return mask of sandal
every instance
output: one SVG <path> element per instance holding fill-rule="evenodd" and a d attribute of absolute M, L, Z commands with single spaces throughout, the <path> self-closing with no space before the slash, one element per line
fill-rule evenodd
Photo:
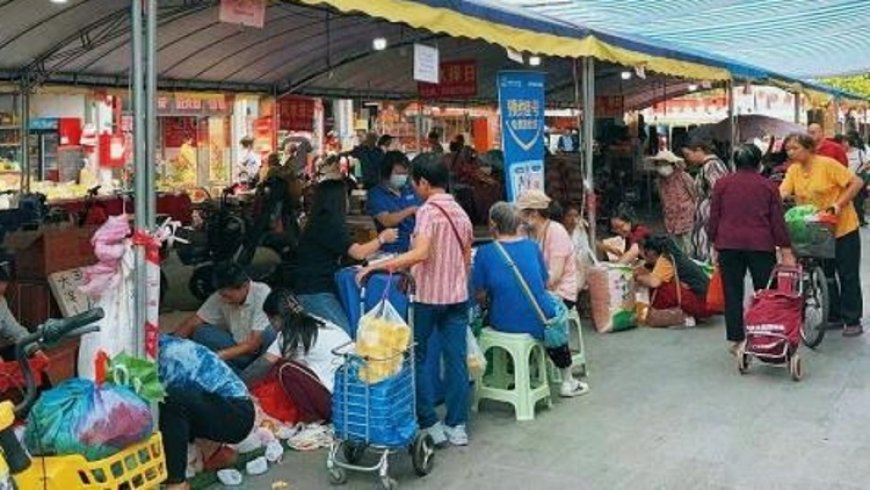
<path fill-rule="evenodd" d="M 226 445 L 222 445 L 209 456 L 204 458 L 203 467 L 204 471 L 209 472 L 218 470 L 233 466 L 238 460 L 238 452 Z"/>

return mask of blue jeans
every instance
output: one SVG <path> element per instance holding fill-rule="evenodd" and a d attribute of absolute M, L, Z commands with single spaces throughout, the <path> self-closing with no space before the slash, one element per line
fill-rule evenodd
<path fill-rule="evenodd" d="M 330 322 L 340 327 L 346 332 L 351 332 L 350 327 L 350 323 L 342 305 L 336 296 L 331 293 L 319 293 L 315 294 L 298 295 L 297 298 L 307 313 L 314 315 Z"/>
<path fill-rule="evenodd" d="M 467 367 L 467 342 L 466 331 L 468 327 L 468 307 L 466 303 L 451 305 L 431 305 L 414 303 L 414 327 L 417 406 L 417 415 L 420 426 L 425 429 L 435 425 L 438 421 L 431 395 L 422 378 L 430 337 L 436 328 L 442 336 L 442 349 L 445 372 L 445 398 L 447 410 L 445 424 L 450 427 L 466 424 L 468 418 L 469 394 L 469 383 Z"/>
<path fill-rule="evenodd" d="M 206 347 L 213 351 L 216 352 L 238 345 L 231 333 L 226 329 L 207 324 L 198 327 L 190 339 Z M 250 354 L 241 356 L 225 361 L 236 373 L 240 373 L 254 361 L 263 354 L 275 340 L 277 336 L 277 332 L 272 327 L 267 327 L 262 333 L 262 343 L 258 352 L 254 354 Z"/>

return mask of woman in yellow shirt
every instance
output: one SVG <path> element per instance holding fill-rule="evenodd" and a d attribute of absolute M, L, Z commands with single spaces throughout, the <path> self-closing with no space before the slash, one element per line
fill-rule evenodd
<path fill-rule="evenodd" d="M 861 242 L 858 217 L 852 201 L 863 186 L 862 180 L 837 161 L 815 154 L 815 142 L 806 134 L 792 134 L 786 138 L 784 145 L 791 164 L 779 189 L 783 197 L 793 196 L 798 204 L 811 204 L 822 210 L 830 212 L 837 216 L 836 235 L 836 258 L 823 264 L 829 283 L 830 306 L 829 323 L 844 324 L 843 335 L 849 337 L 859 336 L 864 332 L 861 323 L 863 304 L 860 277 Z"/>

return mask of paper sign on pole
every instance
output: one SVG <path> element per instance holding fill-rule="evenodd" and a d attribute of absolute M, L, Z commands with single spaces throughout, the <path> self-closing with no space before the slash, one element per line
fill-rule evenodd
<path fill-rule="evenodd" d="M 266 0 L 220 0 L 219 17 L 220 22 L 236 24 L 259 28 L 263 28 L 265 20 Z"/>
<path fill-rule="evenodd" d="M 498 88 L 506 184 L 508 200 L 512 202 L 525 190 L 534 189 L 544 191 L 544 130 L 545 74 L 540 72 L 520 71 L 504 71 L 498 73 Z"/>
<path fill-rule="evenodd" d="M 414 44 L 414 80 L 422 82 L 437 84 L 439 81 L 439 52 L 437 48 L 432 47 L 420 44 Z"/>
<path fill-rule="evenodd" d="M 506 48 L 506 52 L 508 59 L 520 64 L 524 64 L 523 54 L 510 48 Z"/>

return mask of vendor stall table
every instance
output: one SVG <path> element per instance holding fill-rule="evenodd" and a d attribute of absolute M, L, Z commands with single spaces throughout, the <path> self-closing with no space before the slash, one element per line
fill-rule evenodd
<path fill-rule="evenodd" d="M 190 225 L 192 205 L 189 195 L 183 194 L 159 194 L 157 198 L 157 213 L 170 216 L 174 220 L 180 221 L 184 225 Z M 134 199 L 128 199 L 126 205 L 121 197 L 108 196 L 97 198 L 97 202 L 104 206 L 109 216 L 120 215 L 125 209 L 129 213 L 134 212 Z M 75 215 L 84 209 L 85 203 L 84 199 L 53 201 L 49 205 L 62 208 L 71 214 Z"/>

